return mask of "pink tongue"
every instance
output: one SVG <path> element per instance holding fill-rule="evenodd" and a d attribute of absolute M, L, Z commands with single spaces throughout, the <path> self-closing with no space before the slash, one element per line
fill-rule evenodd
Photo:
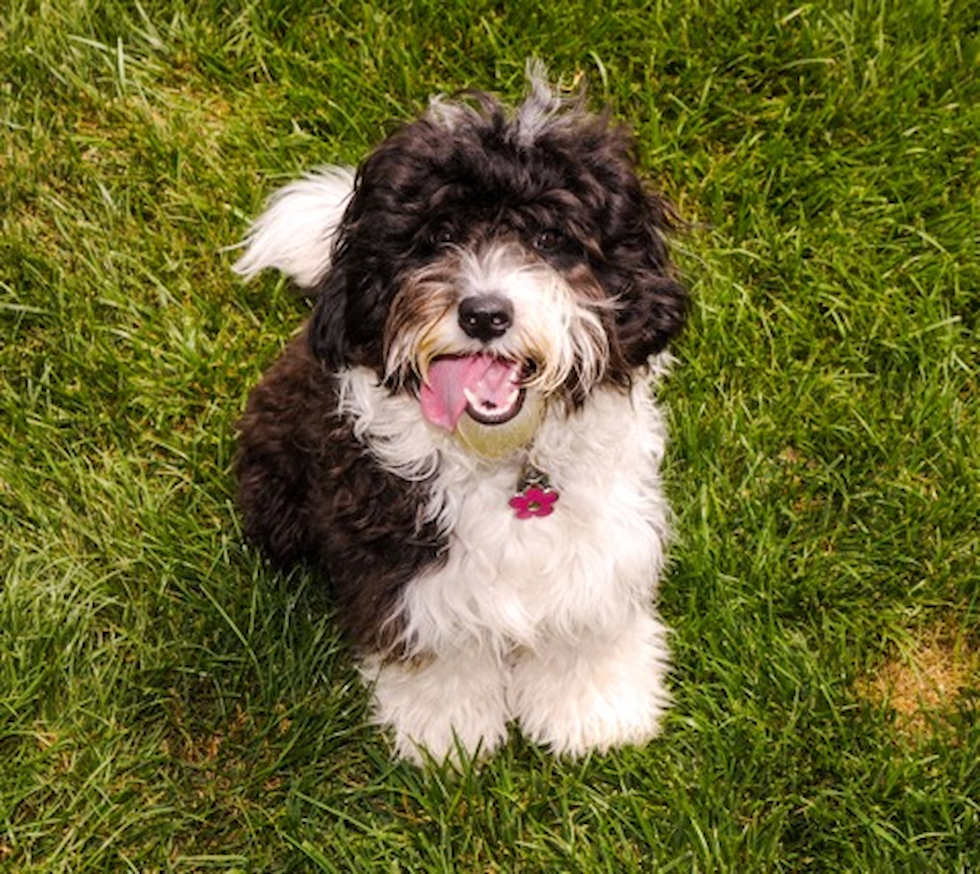
<path fill-rule="evenodd" d="M 439 358 L 432 362 L 429 368 L 427 381 L 423 383 L 420 395 L 422 411 L 428 422 L 453 432 L 468 404 L 464 391 L 468 390 L 480 400 L 491 406 L 502 408 L 506 406 L 520 377 L 520 366 L 488 355 L 473 356 Z"/>

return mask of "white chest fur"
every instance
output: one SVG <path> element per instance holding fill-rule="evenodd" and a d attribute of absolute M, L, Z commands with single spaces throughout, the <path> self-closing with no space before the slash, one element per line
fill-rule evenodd
<path fill-rule="evenodd" d="M 583 408 L 568 417 L 562 409 L 549 412 L 530 453 L 533 464 L 546 473 L 560 496 L 552 516 L 518 519 L 508 502 L 516 487 L 523 458 L 488 463 L 462 450 L 451 435 L 440 432 L 424 421 L 413 398 L 391 395 L 377 386 L 373 375 L 363 370 L 347 373 L 342 409 L 356 420 L 358 433 L 383 466 L 411 479 L 435 475 L 431 505 L 420 509 L 420 519 L 437 518 L 450 538 L 446 563 L 407 585 L 402 604 L 406 640 L 416 652 L 447 652 L 476 644 L 503 654 L 517 647 L 535 648 L 543 639 L 574 638 L 586 630 L 602 632 L 624 626 L 632 614 L 652 601 L 668 535 L 668 511 L 657 474 L 666 443 L 665 425 L 644 384 L 638 383 L 630 393 L 610 388 L 594 391 Z"/>

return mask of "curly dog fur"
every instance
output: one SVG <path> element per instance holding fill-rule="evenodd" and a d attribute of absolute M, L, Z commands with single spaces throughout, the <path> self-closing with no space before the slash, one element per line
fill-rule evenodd
<path fill-rule="evenodd" d="M 512 111 L 487 94 L 435 99 L 421 118 L 397 129 L 354 171 L 323 169 L 280 190 L 252 227 L 236 269 L 248 277 L 269 266 L 284 271 L 316 298 L 314 315 L 252 392 L 241 424 L 238 460 L 239 502 L 247 535 L 283 568 L 303 561 L 319 569 L 375 699 L 376 719 L 389 729 L 398 753 L 415 761 L 493 750 L 515 720 L 531 738 L 569 755 L 649 739 L 669 701 L 665 679 L 669 649 L 653 603 L 669 534 L 669 513 L 658 475 L 666 438 L 665 422 L 648 389 L 650 375 L 663 369 L 665 348 L 685 322 L 689 300 L 667 257 L 668 208 L 637 177 L 632 141 L 623 128 L 550 88 L 540 67 L 531 66 L 527 99 Z M 519 519 L 514 501 L 531 508 Z"/>

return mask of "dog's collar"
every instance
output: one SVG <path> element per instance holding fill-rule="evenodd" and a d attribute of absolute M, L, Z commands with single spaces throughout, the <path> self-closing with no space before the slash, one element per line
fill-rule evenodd
<path fill-rule="evenodd" d="M 533 465 L 529 460 L 522 465 L 516 491 L 508 503 L 518 519 L 524 519 L 549 516 L 554 510 L 554 506 L 559 498 L 559 493 L 551 487 L 548 476 Z"/>

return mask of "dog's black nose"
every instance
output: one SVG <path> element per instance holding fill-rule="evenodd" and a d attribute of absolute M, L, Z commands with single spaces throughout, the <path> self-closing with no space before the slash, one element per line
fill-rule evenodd
<path fill-rule="evenodd" d="M 465 298 L 459 305 L 458 316 L 460 327 L 470 337 L 485 342 L 498 338 L 505 334 L 513 323 L 514 310 L 510 301 L 499 295 L 492 293 Z"/>

